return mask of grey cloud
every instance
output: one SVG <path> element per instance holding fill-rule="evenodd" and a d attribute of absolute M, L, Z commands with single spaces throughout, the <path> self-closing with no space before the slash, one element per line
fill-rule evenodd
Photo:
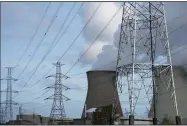
<path fill-rule="evenodd" d="M 117 49 L 114 49 L 116 48 L 112 45 L 105 45 L 102 50 L 103 50 L 99 55 L 98 53 L 97 59 L 98 59 L 96 63 L 94 65 L 93 63 L 92 69 L 102 70 L 106 70 L 110 69 L 115 70 L 116 66 L 115 58 L 116 60 L 117 58 Z M 108 63 L 110 64 L 107 64 Z"/>
<path fill-rule="evenodd" d="M 112 17 L 114 14 L 119 8 L 119 7 L 116 3 L 112 2 L 103 2 L 95 15 L 86 28 L 83 33 L 83 36 L 85 39 L 86 44 L 84 45 L 90 45 L 93 41 L 94 43 L 92 46 L 81 60 L 81 63 L 84 64 L 90 64 L 96 61 L 97 60 L 97 56 L 101 51 L 102 46 L 109 44 L 109 45 L 113 43 L 114 37 L 113 39 L 113 34 L 117 28 L 117 27 L 121 20 L 121 17 L 122 9 L 113 19 L 108 26 L 107 24 Z M 100 4 L 96 2 L 92 2 L 90 3 L 86 3 L 86 5 L 85 7 L 80 14 L 83 24 L 87 23 L 86 22 L 91 16 L 98 6 Z M 107 27 L 102 34 L 98 34 L 104 29 L 106 25 L 107 25 Z M 80 55 L 88 48 L 87 46 L 86 48 L 84 48 Z M 99 39 L 98 37 L 95 43 L 94 40 L 94 39 L 99 35 Z"/>
<path fill-rule="evenodd" d="M 111 9 L 117 9 L 117 6 L 112 6 L 112 2 L 104 2 L 106 3 L 101 3 L 101 5 L 100 7 L 93 18 L 92 19 L 86 28 L 83 33 L 84 38 L 89 42 L 94 39 L 103 28 L 110 18 L 115 11 L 115 10 L 110 11 L 113 12 L 109 14 L 110 10 L 108 10 L 108 14 L 106 13 L 103 13 L 103 11 L 105 11 L 107 12 L 107 10 L 104 10 L 106 7 L 106 5 L 109 5 L 109 7 L 114 7 Z M 93 2 L 89 3 L 86 3 L 86 6 L 85 6 L 80 14 L 80 15 L 82 18 L 83 23 L 87 22 L 88 20 L 97 8 L 98 7 L 100 3 L 98 2 Z M 112 33 L 107 31 L 108 32 L 103 32 L 101 36 L 98 39 L 98 41 L 109 42 L 112 40 L 113 40 Z"/>
<path fill-rule="evenodd" d="M 177 30 L 176 29 L 180 27 L 187 22 L 187 16 L 185 16 L 185 14 L 187 11 L 187 2 L 166 2 L 165 5 L 166 14 L 168 30 L 170 43 L 171 51 L 179 45 L 183 43 L 187 42 L 187 34 L 186 36 L 187 30 L 187 25 L 185 25 L 181 28 Z M 109 61 L 113 61 L 117 60 L 117 49 L 110 49 L 110 51 L 109 52 L 107 48 L 103 48 L 102 52 L 98 54 L 97 59 L 97 61 L 93 64 L 93 68 L 91 69 L 95 69 L 105 64 L 109 63 Z M 182 51 L 176 56 L 172 56 L 172 60 L 174 65 L 181 65 L 185 63 L 183 62 L 187 62 L 187 61 L 183 60 L 184 61 L 178 59 L 180 55 L 184 57 L 184 59 L 187 59 L 186 51 Z M 119 41 L 120 25 L 118 25 L 117 31 L 113 32 L 113 43 L 115 48 L 118 48 Z M 116 67 L 116 63 L 113 63 L 99 69 L 112 69 L 112 70 Z M 157 56 L 163 52 L 161 48 L 159 47 L 158 46 L 156 53 Z M 126 55 L 130 54 L 130 47 L 126 48 L 126 49 L 124 54 Z M 123 63 L 128 63 L 125 61 L 129 61 L 131 59 L 127 58 L 125 59 L 124 59 Z M 157 45 L 160 46 L 162 45 Z"/>

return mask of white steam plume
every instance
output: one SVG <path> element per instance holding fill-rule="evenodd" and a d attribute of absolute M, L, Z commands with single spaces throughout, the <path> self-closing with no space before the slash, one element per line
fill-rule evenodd
<path fill-rule="evenodd" d="M 115 20 L 111 23 L 98 40 L 86 54 L 81 61 L 82 64 L 93 64 L 92 69 L 109 70 L 115 70 L 116 64 L 116 62 L 112 62 L 117 60 L 117 49 L 119 41 L 120 25 L 122 12 L 120 12 L 115 18 Z M 180 52 L 172 56 L 172 59 L 173 65 L 184 65 L 187 61 L 187 48 L 186 50 L 183 48 L 186 48 L 187 44 L 179 48 L 176 48 L 183 43 L 187 43 L 187 25 L 184 25 L 182 28 L 178 29 L 181 26 L 187 22 L 187 16 L 184 15 L 187 13 L 187 2 L 166 2 L 165 4 L 166 16 L 168 28 L 169 37 L 172 55 L 173 54 L 177 51 L 180 51 Z M 87 47 L 93 40 L 107 23 L 115 12 L 116 12 L 119 7 L 120 6 L 116 3 L 110 2 L 105 2 L 107 3 L 102 3 L 101 7 L 98 12 L 85 31 L 83 35 L 86 41 L 83 51 L 85 51 Z M 85 23 L 91 15 L 98 5 L 100 3 L 92 2 L 91 3 L 87 3 L 88 6 L 86 6 L 81 14 L 82 19 L 83 23 Z M 157 57 L 157 61 L 160 61 L 160 59 L 163 59 L 162 62 L 164 62 L 163 56 L 164 55 L 161 55 Z M 129 57 L 128 57 L 124 59 L 124 63 L 129 61 Z M 127 55 L 131 53 L 127 49 Z M 104 64 L 109 64 L 107 65 Z"/>

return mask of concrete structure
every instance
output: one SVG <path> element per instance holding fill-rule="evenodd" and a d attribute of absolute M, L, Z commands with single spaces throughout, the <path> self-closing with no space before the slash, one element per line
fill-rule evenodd
<path fill-rule="evenodd" d="M 21 115 L 17 115 L 16 120 L 14 120 L 11 122 L 9 123 L 15 123 L 20 124 L 18 123 L 25 125 L 29 124 L 27 123 L 34 125 L 47 125 L 50 118 L 51 117 L 42 117 L 41 115 L 31 114 L 23 114 Z"/>
<path fill-rule="evenodd" d="M 40 122 L 40 124 L 45 125 L 47 125 L 50 118 L 51 117 L 41 117 Z"/>
<path fill-rule="evenodd" d="M 19 116 L 21 115 L 17 115 L 17 119 L 18 121 L 20 116 L 21 120 L 23 120 L 31 122 L 34 124 L 40 124 L 41 120 L 40 122 L 41 118 L 41 115 L 31 114 L 24 115 L 23 113 L 23 115 Z"/>
<path fill-rule="evenodd" d="M 73 125 L 91 125 L 93 123 L 91 121 L 93 120 L 85 119 L 87 120 L 81 119 L 73 119 Z"/>
<path fill-rule="evenodd" d="M 149 119 L 134 119 L 134 125 L 153 125 L 152 119 L 151 119 L 147 118 Z M 121 117 L 123 118 L 120 118 L 120 122 L 117 124 L 122 125 L 129 125 L 129 119 L 125 118 Z"/>
<path fill-rule="evenodd" d="M 116 72 L 114 71 L 88 71 L 87 74 L 88 84 L 88 88 L 87 95 L 85 103 L 86 107 L 86 110 L 88 110 L 92 108 L 97 108 L 103 106 L 107 106 L 113 104 L 114 87 L 116 78 Z M 118 114 L 123 115 L 122 112 L 123 114 L 121 107 L 117 91 L 114 93 L 116 93 L 117 99 L 119 102 L 118 106 L 117 107 L 117 113 L 120 113 Z M 82 114 L 82 119 L 84 116 L 85 107 Z"/>
<path fill-rule="evenodd" d="M 35 115 L 31 114 L 25 115 L 27 114 L 22 114 L 21 117 L 23 119 L 18 118 L 21 116 L 19 115 L 17 115 L 16 120 L 11 120 L 5 124 L 12 125 L 52 125 L 50 124 L 51 122 L 50 117 L 43 117 L 40 115 Z M 61 120 L 55 120 L 54 124 L 55 123 L 57 125 L 86 125 L 84 124 L 88 125 L 91 125 L 91 120 L 88 119 L 84 120 L 86 119 L 74 118 L 76 119 L 72 118 L 64 118 Z"/>
<path fill-rule="evenodd" d="M 34 125 L 34 123 L 30 121 L 26 120 L 10 120 L 5 124 L 10 125 Z"/>
<path fill-rule="evenodd" d="M 156 98 L 156 112 L 158 120 L 161 121 L 164 116 L 166 115 L 170 116 L 173 120 L 175 123 L 176 110 L 175 112 L 174 104 L 172 100 L 170 100 L 170 94 L 166 89 L 166 85 L 162 82 L 168 77 L 165 75 L 161 74 L 161 76 L 160 77 L 156 77 L 155 81 L 157 85 L 157 88 L 158 94 Z M 187 119 L 187 82 L 187 72 L 181 67 L 177 66 L 173 66 L 174 80 L 175 84 L 177 101 L 178 103 L 178 107 L 179 113 L 182 119 L 182 124 L 184 124 L 186 119 Z M 151 117 L 152 117 L 152 108 L 151 108 L 148 116 Z"/>
<path fill-rule="evenodd" d="M 13 125 L 48 125 L 50 124 L 51 126 L 51 122 L 50 117 L 42 117 L 41 115 L 37 115 L 29 114 L 31 115 L 22 114 L 21 117 L 21 120 L 20 117 L 19 119 L 20 115 L 17 115 L 17 116 L 16 120 L 11 120 L 6 124 Z M 58 125 L 82 125 L 86 124 L 87 125 L 91 125 L 91 120 L 78 119 L 68 118 L 64 118 L 61 120 L 55 120 L 54 123 Z"/>

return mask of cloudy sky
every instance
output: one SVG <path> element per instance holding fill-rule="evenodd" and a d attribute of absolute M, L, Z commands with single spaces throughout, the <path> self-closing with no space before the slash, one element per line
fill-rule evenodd
<path fill-rule="evenodd" d="M 15 96 L 14 101 L 22 104 L 24 112 L 30 113 L 35 112 L 47 116 L 49 115 L 52 101 L 48 100 L 44 102 L 44 99 L 52 95 L 53 90 L 45 90 L 46 87 L 54 83 L 54 79 L 50 78 L 46 79 L 42 78 L 50 69 L 51 71 L 48 75 L 55 73 L 55 69 L 52 64 L 56 62 L 61 58 L 61 63 L 65 64 L 62 68 L 62 72 L 66 74 L 71 78 L 63 81 L 63 84 L 73 89 L 64 92 L 64 94 L 72 100 L 65 102 L 65 108 L 68 117 L 80 117 L 86 95 L 87 85 L 86 71 L 93 69 L 98 69 L 99 67 L 116 60 L 117 54 L 117 48 L 115 47 L 115 43 L 119 38 L 119 27 L 121 20 L 122 9 L 120 9 L 121 3 L 108 2 L 100 3 L 93 2 L 85 3 L 81 3 L 67 2 L 63 3 L 55 2 L 50 3 L 44 2 L 4 2 L 1 6 L 1 68 L 2 78 L 7 76 L 7 70 L 3 67 L 16 66 L 13 71 L 13 78 L 19 78 L 18 82 L 13 83 L 13 89 L 20 91 L 18 95 L 16 93 Z M 187 23 L 187 3 L 183 2 L 177 2 L 173 3 L 165 3 L 165 7 L 167 20 L 168 30 L 170 32 L 178 28 L 181 28 L 169 35 L 172 48 L 175 48 L 183 43 L 187 43 L 187 25 L 183 25 Z M 185 50 L 173 57 L 173 63 L 176 65 L 183 65 L 185 61 L 187 63 L 187 51 Z M 114 70 L 116 64 L 114 63 L 102 68 L 103 69 Z M 33 36 L 45 12 L 47 12 L 38 30 L 33 39 Z M 2 90 L 6 90 L 6 81 L 2 81 Z M 175 50 L 172 51 L 177 51 L 187 47 L 187 44 Z M 31 43 L 25 53 L 24 51 L 30 41 Z M 46 56 L 46 53 L 52 46 L 52 50 Z M 2 99 L 5 100 L 5 94 L 3 94 Z M 24 52 L 23 59 L 19 60 Z M 18 106 L 16 106 L 14 111 L 17 111 Z M 95 42 L 89 49 L 89 47 L 95 40 Z M 178 55 L 185 57 L 181 59 Z M 124 109 L 127 104 L 123 104 Z M 38 69 L 34 68 L 39 65 Z M 103 30 L 102 34 L 99 33 Z M 21 88 L 25 85 L 25 88 Z"/>

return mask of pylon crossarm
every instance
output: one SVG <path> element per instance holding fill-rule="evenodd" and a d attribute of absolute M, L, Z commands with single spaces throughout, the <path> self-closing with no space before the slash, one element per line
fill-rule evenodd
<path fill-rule="evenodd" d="M 69 100 L 71 99 L 69 98 L 64 95 L 62 95 L 64 100 L 68 101 Z"/>
<path fill-rule="evenodd" d="M 43 100 L 54 99 L 54 95 L 52 96 L 51 96 L 47 98 L 46 98 Z"/>
<path fill-rule="evenodd" d="M 45 100 L 49 99 L 53 99 L 53 102 L 50 115 L 50 118 L 54 119 L 57 118 L 64 118 L 66 116 L 65 111 L 64 105 L 63 102 L 65 100 L 70 100 L 70 99 L 63 95 L 62 92 L 63 90 L 61 89 L 65 88 L 65 90 L 71 89 L 66 86 L 62 84 L 62 78 L 66 78 L 64 79 L 70 78 L 65 75 L 61 73 L 61 68 L 62 64 L 58 61 L 58 62 L 53 64 L 55 67 L 56 65 L 56 74 L 51 75 L 46 77 L 46 78 L 53 77 L 55 78 L 55 84 L 51 86 L 47 87 L 48 88 L 54 88 L 54 94 L 51 96 L 45 99 Z"/>
<path fill-rule="evenodd" d="M 65 90 L 71 89 L 70 88 L 64 85 L 63 86 L 62 84 L 63 88 L 65 88 Z"/>
<path fill-rule="evenodd" d="M 64 78 L 66 79 L 71 78 L 63 74 L 60 74 L 60 76 L 61 78 Z M 50 75 L 45 78 L 50 78 L 50 77 L 57 77 L 57 75 L 56 74 Z M 58 76 L 59 76 L 59 75 Z"/>
<path fill-rule="evenodd" d="M 54 85 L 52 85 L 47 87 L 44 89 L 55 88 Z"/>

